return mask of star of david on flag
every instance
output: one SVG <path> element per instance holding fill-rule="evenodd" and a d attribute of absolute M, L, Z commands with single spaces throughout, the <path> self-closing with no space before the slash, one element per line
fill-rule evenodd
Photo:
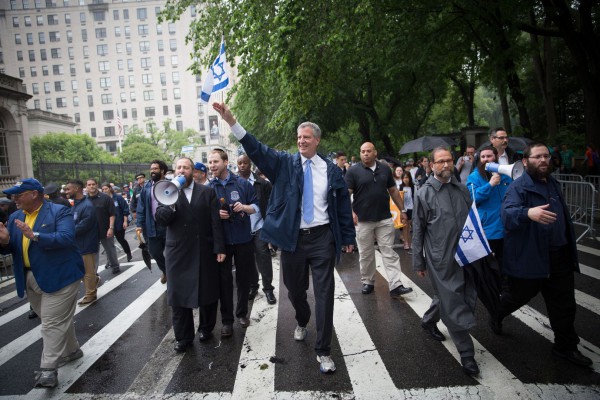
<path fill-rule="evenodd" d="M 212 94 L 216 93 L 225 89 L 229 83 L 229 76 L 226 67 L 226 63 L 225 44 L 223 39 L 220 46 L 220 51 L 218 56 L 208 70 L 205 77 L 199 97 L 201 103 L 207 104 Z"/>
<path fill-rule="evenodd" d="M 490 247 L 481 224 L 479 216 L 474 202 L 473 202 L 460 236 L 455 258 L 459 265 L 462 266 L 469 264 L 491 254 Z"/>

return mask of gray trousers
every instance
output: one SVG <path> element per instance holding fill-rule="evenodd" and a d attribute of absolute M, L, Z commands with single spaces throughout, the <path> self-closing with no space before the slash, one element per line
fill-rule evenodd
<path fill-rule="evenodd" d="M 117 255 L 116 248 L 114 242 L 114 237 L 109 238 L 105 237 L 106 238 L 100 238 L 100 242 L 104 249 L 107 256 L 108 265 L 111 267 L 119 267 L 119 261 Z M 96 258 L 99 260 L 99 257 Z"/>

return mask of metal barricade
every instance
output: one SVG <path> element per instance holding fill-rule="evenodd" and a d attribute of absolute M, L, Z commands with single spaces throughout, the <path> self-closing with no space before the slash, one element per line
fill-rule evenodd
<path fill-rule="evenodd" d="M 565 174 L 555 173 L 551 175 L 556 179 L 560 181 L 566 181 L 570 182 L 572 181 L 579 182 L 583 182 L 584 180 L 582 176 L 577 174 Z"/>
<path fill-rule="evenodd" d="M 580 226 L 584 228 L 584 232 L 577 238 L 577 242 L 587 235 L 595 240 L 594 215 L 596 211 L 596 205 L 597 191 L 591 183 L 587 182 L 565 181 L 559 180 L 565 201 L 569 210 L 570 215 L 574 225 Z"/>
<path fill-rule="evenodd" d="M 0 255 L 0 282 L 4 282 L 9 280 L 14 279 L 12 254 L 6 255 Z"/>
<path fill-rule="evenodd" d="M 600 200 L 600 175 L 589 175 L 585 177 L 585 181 L 591 183 L 594 187 L 596 191 L 595 192 L 595 205 L 596 203 L 595 215 L 596 221 L 600 221 L 600 206 L 599 208 Z"/>

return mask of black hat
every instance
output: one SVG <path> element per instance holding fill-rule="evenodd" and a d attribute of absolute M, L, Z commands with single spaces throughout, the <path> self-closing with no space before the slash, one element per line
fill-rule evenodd
<path fill-rule="evenodd" d="M 140 177 L 144 177 L 145 179 L 145 174 L 143 173 L 138 173 L 135 177 L 136 180 L 140 178 Z"/>
<path fill-rule="evenodd" d="M 44 188 L 44 194 L 49 195 L 51 195 L 57 192 L 59 189 L 58 185 L 54 183 L 48 183 Z"/>

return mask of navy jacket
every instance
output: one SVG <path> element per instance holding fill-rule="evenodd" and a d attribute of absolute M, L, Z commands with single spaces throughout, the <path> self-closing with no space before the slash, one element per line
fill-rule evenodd
<path fill-rule="evenodd" d="M 550 242 L 552 226 L 535 222 L 529 219 L 527 215 L 529 208 L 540 206 L 548 203 L 547 194 L 538 192 L 531 177 L 528 173 L 524 173 L 521 177 L 517 179 L 509 186 L 502 204 L 501 217 L 505 228 L 503 273 L 510 276 L 528 279 L 547 278 L 550 274 Z M 560 186 L 553 176 L 548 176 L 548 184 L 553 185 L 564 211 L 568 226 L 563 227 L 566 231 L 570 259 L 573 270 L 579 272 L 579 268 L 574 230 L 569 211 L 565 203 Z"/>
<path fill-rule="evenodd" d="M 273 188 L 260 238 L 264 241 L 275 245 L 286 251 L 295 252 L 298 239 L 301 220 L 301 213 L 303 181 L 304 176 L 299 153 L 291 154 L 284 152 L 278 152 L 261 143 L 251 134 L 247 133 L 240 141 L 249 157 L 272 182 Z M 355 230 L 353 222 L 349 193 L 340 169 L 330 161 L 319 155 L 327 164 L 328 193 L 327 198 L 330 227 L 335 238 L 336 258 L 339 262 L 342 245 L 355 245 Z"/>
<path fill-rule="evenodd" d="M 98 224 L 95 207 L 91 201 L 85 197 L 79 200 L 75 199 L 72 210 L 75 227 L 75 234 L 76 242 L 81 254 L 97 253 L 99 249 Z"/>
<path fill-rule="evenodd" d="M 129 206 L 123 196 L 113 193 L 112 198 L 115 208 L 115 231 L 124 231 L 123 225 L 124 217 L 130 214 L 129 210 Z"/>
<path fill-rule="evenodd" d="M 33 226 L 33 232 L 39 232 L 39 241 L 30 241 L 28 253 L 31 270 L 41 290 L 47 293 L 53 293 L 81 279 L 84 274 L 83 260 L 75 242 L 75 226 L 71 209 L 45 200 Z M 14 222 L 16 218 L 25 222 L 25 214 L 21 209 L 11 214 L 7 225 L 10 235 L 10 243 L 6 246 L 0 246 L 0 250 L 3 254 L 12 253 L 13 259 L 13 267 L 18 297 L 24 297 L 25 287 L 25 270 L 22 249 L 23 235 L 21 230 L 17 228 Z"/>
<path fill-rule="evenodd" d="M 136 226 L 143 228 L 144 237 L 151 237 L 166 238 L 166 227 L 157 224 L 152 214 L 152 204 L 151 191 L 153 187 L 152 185 L 152 181 L 148 181 L 139 193 L 137 201 L 137 219 Z"/>

